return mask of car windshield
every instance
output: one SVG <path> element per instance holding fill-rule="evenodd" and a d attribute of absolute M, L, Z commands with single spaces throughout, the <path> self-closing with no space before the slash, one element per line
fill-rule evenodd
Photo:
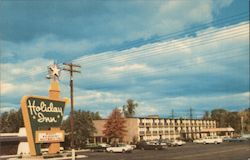
<path fill-rule="evenodd" d="M 124 144 L 118 144 L 118 147 L 123 147 L 127 145 Z"/>

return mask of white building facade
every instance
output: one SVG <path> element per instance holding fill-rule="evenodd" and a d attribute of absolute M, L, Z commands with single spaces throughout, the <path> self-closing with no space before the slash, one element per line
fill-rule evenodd
<path fill-rule="evenodd" d="M 155 118 L 138 118 L 138 140 L 143 140 L 166 139 L 171 140 L 179 138 L 184 139 L 195 139 L 207 136 L 207 133 L 203 133 L 201 129 L 208 128 L 216 128 L 216 121 L 212 120 L 190 119 L 175 119 Z M 216 132 L 211 132 L 210 135 L 216 135 Z"/>

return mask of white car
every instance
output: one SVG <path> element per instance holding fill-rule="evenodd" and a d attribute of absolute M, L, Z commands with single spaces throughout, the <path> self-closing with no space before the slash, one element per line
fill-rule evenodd
<path fill-rule="evenodd" d="M 172 142 L 179 146 L 181 146 L 185 144 L 186 144 L 186 142 L 181 140 L 174 140 L 174 142 Z"/>
<path fill-rule="evenodd" d="M 127 152 L 132 152 L 133 148 L 131 145 L 125 144 L 116 144 L 116 145 L 106 148 L 107 152 L 112 152 L 110 153 L 115 152 L 124 152 L 122 153 Z"/>
<path fill-rule="evenodd" d="M 210 137 L 205 137 L 201 139 L 194 140 L 193 142 L 196 143 L 200 143 L 207 144 L 211 143 L 218 144 L 223 142 L 223 139 L 221 137 L 215 136 L 208 136 Z"/>
<path fill-rule="evenodd" d="M 181 146 L 187 143 L 181 140 L 172 140 L 174 141 L 170 141 L 170 146 Z"/>

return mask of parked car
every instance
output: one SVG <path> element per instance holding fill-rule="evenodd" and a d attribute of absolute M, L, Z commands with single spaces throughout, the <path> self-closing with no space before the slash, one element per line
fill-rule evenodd
<path fill-rule="evenodd" d="M 132 144 L 129 145 L 131 146 L 133 150 L 136 148 L 136 145 Z"/>
<path fill-rule="evenodd" d="M 163 146 L 158 143 L 153 141 L 149 142 L 143 141 L 141 141 L 137 143 L 136 148 L 138 149 L 145 150 L 143 149 L 148 150 L 154 149 L 155 150 L 159 150 L 163 149 Z"/>
<path fill-rule="evenodd" d="M 90 144 L 85 147 L 86 149 L 90 149 L 90 151 L 95 152 L 105 152 L 107 147 L 111 146 L 105 143 L 101 143 L 99 144 Z"/>
<path fill-rule="evenodd" d="M 133 148 L 131 145 L 125 144 L 116 144 L 111 146 L 106 148 L 106 152 L 107 151 L 112 153 L 113 152 L 123 152 L 121 153 L 128 152 L 132 152 Z"/>
<path fill-rule="evenodd" d="M 170 145 L 173 146 L 181 146 L 185 144 L 186 144 L 186 142 L 181 140 L 172 140 L 171 142 L 170 140 Z"/>
<path fill-rule="evenodd" d="M 247 139 L 243 137 L 227 137 L 223 138 L 223 141 L 226 142 L 240 142 L 247 141 Z"/>
<path fill-rule="evenodd" d="M 175 140 L 165 140 L 163 141 L 166 145 L 170 147 L 177 146 L 183 146 L 181 145 L 186 144 L 186 142 L 182 140 L 177 139 Z"/>
<path fill-rule="evenodd" d="M 209 137 L 200 138 L 202 139 L 197 139 L 192 142 L 196 143 L 200 143 L 207 144 L 211 143 L 218 144 L 223 142 L 222 138 L 217 136 L 207 136 Z"/>

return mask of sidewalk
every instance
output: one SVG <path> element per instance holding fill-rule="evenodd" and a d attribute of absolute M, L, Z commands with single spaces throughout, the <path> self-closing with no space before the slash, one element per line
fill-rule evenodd
<path fill-rule="evenodd" d="M 34 159 L 34 157 L 27 156 L 23 156 L 23 157 L 20 155 L 2 155 L 4 156 L 0 156 L 0 159 L 16 160 L 19 159 Z M 65 155 L 61 157 L 49 158 L 45 158 L 42 156 L 37 157 L 36 159 L 46 159 L 59 160 L 72 159 L 72 157 L 71 156 L 67 156 Z M 80 150 L 75 150 L 75 153 L 84 152 L 88 152 L 91 150 L 87 149 L 82 149 Z M 85 158 L 88 156 L 82 155 L 76 155 L 76 159 L 79 158 Z M 58 154 L 61 155 L 64 153 L 70 153 L 73 151 L 69 150 L 64 150 L 63 153 Z"/>

